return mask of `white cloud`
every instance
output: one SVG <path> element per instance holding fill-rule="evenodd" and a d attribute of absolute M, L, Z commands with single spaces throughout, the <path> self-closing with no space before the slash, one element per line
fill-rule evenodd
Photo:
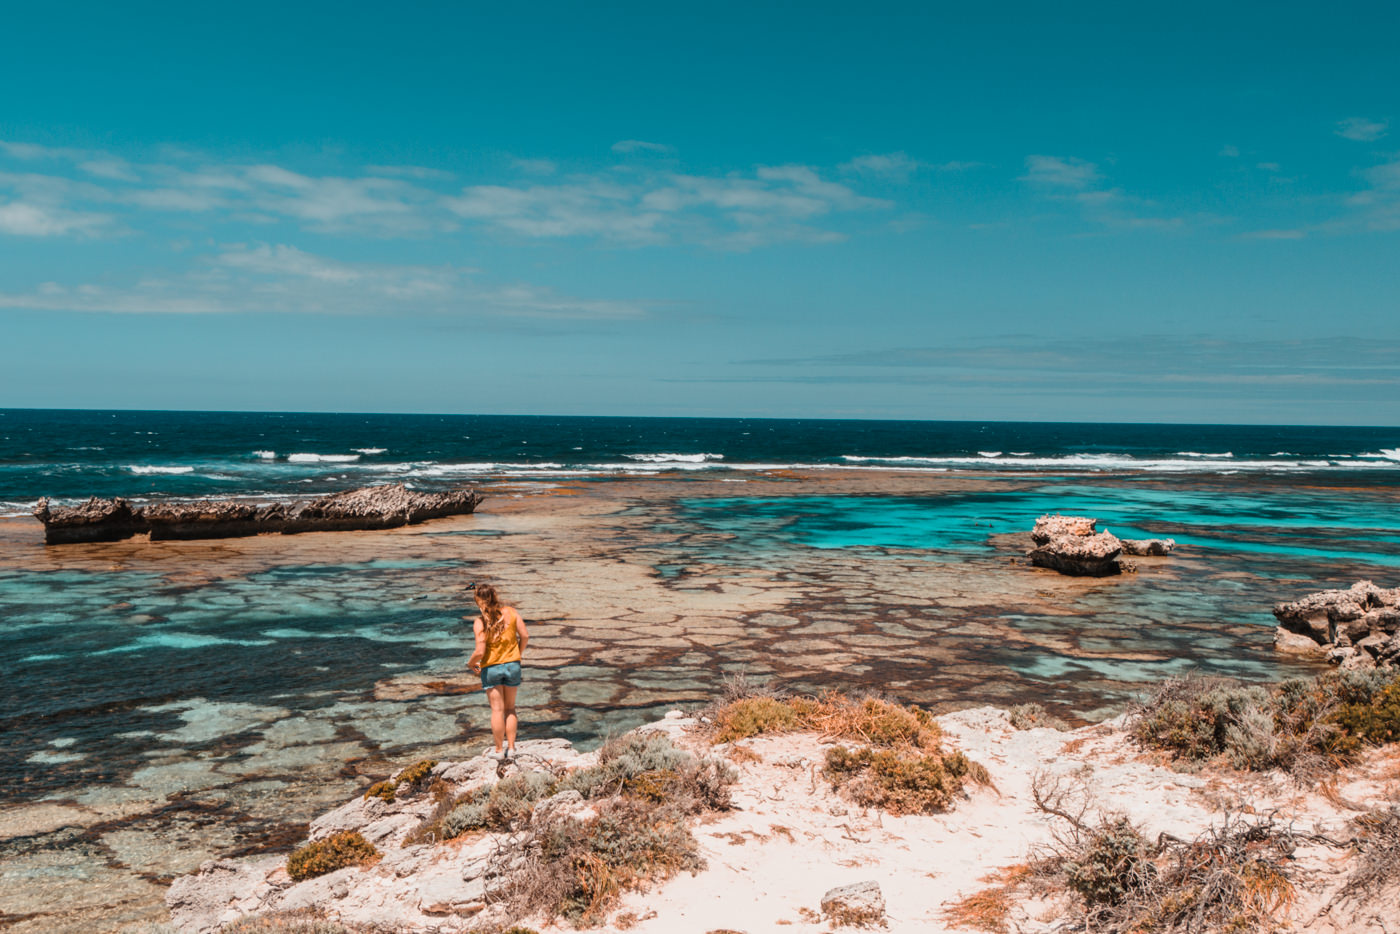
<path fill-rule="evenodd" d="M 1238 158 L 1240 155 L 1240 151 L 1238 147 L 1230 144 L 1225 144 L 1217 155 L 1227 158 Z"/>
<path fill-rule="evenodd" d="M 1093 163 L 1071 157 L 1062 157 L 1039 155 L 1031 155 L 1026 158 L 1026 174 L 1021 176 L 1021 180 L 1044 186 L 1077 189 L 1082 189 L 1098 183 L 1101 177 L 1098 167 Z"/>
<path fill-rule="evenodd" d="M 632 139 L 617 141 L 610 147 L 614 153 L 625 154 L 640 152 L 662 154 L 669 154 L 675 152 L 674 147 L 664 144 Z"/>
<path fill-rule="evenodd" d="M 112 221 L 107 215 L 69 211 L 58 207 L 15 201 L 0 204 L 0 233 L 18 236 L 43 237 L 71 234 L 95 234 Z"/>
<path fill-rule="evenodd" d="M 1350 140 L 1367 142 L 1376 140 L 1386 135 L 1388 128 L 1388 120 L 1373 120 L 1361 117 L 1351 117 L 1338 122 L 1334 131 L 1337 135 Z"/>

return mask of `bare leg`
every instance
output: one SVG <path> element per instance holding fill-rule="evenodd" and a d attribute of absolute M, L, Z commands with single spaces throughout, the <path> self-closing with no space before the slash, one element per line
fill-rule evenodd
<path fill-rule="evenodd" d="M 495 749 L 497 753 L 501 753 L 503 740 L 506 732 L 506 702 L 502 692 L 509 691 L 513 695 L 515 689 L 496 686 L 487 689 L 486 693 L 490 704 L 491 712 L 491 726 Z"/>
<path fill-rule="evenodd" d="M 515 749 L 518 721 L 515 704 L 518 687 L 502 686 L 504 711 L 503 718 L 505 736 L 507 745 L 513 755 Z"/>

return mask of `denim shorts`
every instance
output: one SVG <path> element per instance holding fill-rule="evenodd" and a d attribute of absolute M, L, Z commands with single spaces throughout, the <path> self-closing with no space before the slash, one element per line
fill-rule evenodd
<path fill-rule="evenodd" d="M 521 685 L 522 679 L 521 663 L 517 660 L 494 665 L 483 668 L 480 673 L 482 688 L 486 689 L 501 686 L 517 687 Z"/>

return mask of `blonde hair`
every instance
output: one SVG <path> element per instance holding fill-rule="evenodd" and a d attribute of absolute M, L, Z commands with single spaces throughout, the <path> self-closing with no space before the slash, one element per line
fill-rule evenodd
<path fill-rule="evenodd" d="M 504 633 L 505 621 L 502 604 L 496 589 L 491 584 L 478 584 L 475 588 L 474 597 L 482 612 L 485 631 L 488 641 L 493 641 L 497 639 Z"/>

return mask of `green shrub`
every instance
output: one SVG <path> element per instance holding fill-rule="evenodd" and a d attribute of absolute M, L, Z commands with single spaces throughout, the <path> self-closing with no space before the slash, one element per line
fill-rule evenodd
<path fill-rule="evenodd" d="M 1145 889 L 1145 879 L 1155 872 L 1148 843 L 1125 816 L 1107 821 L 1087 836 L 1080 851 L 1062 864 L 1068 887 L 1081 896 L 1088 905 L 1119 905 L 1133 892 Z"/>
<path fill-rule="evenodd" d="M 301 881 L 328 873 L 348 866 L 368 864 L 378 859 L 381 854 L 358 832 L 343 832 L 306 845 L 292 853 L 287 862 L 287 874 L 295 881 Z"/>
<path fill-rule="evenodd" d="M 1168 750 L 1182 760 L 1201 761 L 1223 755 L 1236 768 L 1259 770 L 1281 768 L 1303 779 L 1313 779 L 1354 758 L 1366 746 L 1400 741 L 1400 671 L 1332 671 L 1315 678 L 1287 680 L 1269 688 L 1201 678 L 1173 679 L 1163 684 L 1153 698 L 1135 710 L 1131 728 L 1133 737 L 1145 747 Z"/>
<path fill-rule="evenodd" d="M 633 798 L 614 798 L 600 803 L 597 816 L 587 821 L 562 821 L 550 825 L 540 836 L 538 858 L 525 872 L 513 892 L 519 910 L 563 916 L 576 924 L 592 924 L 603 920 L 623 891 L 644 888 L 647 884 L 664 880 L 684 870 L 698 871 L 706 867 L 695 840 L 685 824 L 685 815 L 675 808 Z"/>

